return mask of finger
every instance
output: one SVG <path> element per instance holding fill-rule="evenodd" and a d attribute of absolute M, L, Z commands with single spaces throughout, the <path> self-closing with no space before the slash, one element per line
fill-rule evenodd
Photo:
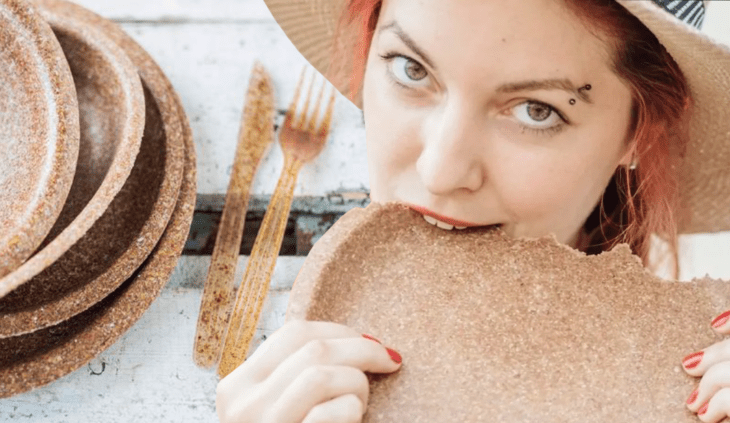
<path fill-rule="evenodd" d="M 727 417 L 730 413 L 730 388 L 722 388 L 707 402 L 700 407 L 697 413 L 700 420 L 707 423 L 716 423 Z"/>
<path fill-rule="evenodd" d="M 368 401 L 369 383 L 367 376 L 361 371 L 352 367 L 342 366 L 327 366 L 321 365 L 307 368 L 287 387 L 273 406 L 270 415 L 271 421 L 296 423 L 301 421 L 320 404 L 345 395 L 355 395 L 357 399 L 357 411 L 361 410 Z M 322 420 L 325 416 L 332 417 L 324 412 L 330 411 L 330 407 L 325 407 L 310 417 L 316 421 L 351 421 L 351 418 L 347 420 L 338 419 L 332 420 L 326 419 Z"/>
<path fill-rule="evenodd" d="M 244 363 L 227 376 L 236 379 L 246 378 L 252 383 L 259 383 L 268 377 L 280 363 L 300 349 L 308 342 L 314 339 L 330 339 L 359 337 L 360 333 L 349 327 L 343 325 L 330 322 L 308 321 L 299 320 L 288 322 L 273 334 L 263 343 L 257 349 Z"/>
<path fill-rule="evenodd" d="M 711 323 L 712 328 L 717 332 L 723 334 L 730 334 L 730 310 L 728 310 L 714 318 Z"/>
<path fill-rule="evenodd" d="M 389 373 L 400 369 L 400 358 L 393 356 L 398 354 L 376 342 L 360 336 L 356 338 L 324 339 L 312 340 L 289 357 L 274 370 L 264 383 L 266 389 L 272 392 L 281 392 L 288 386 L 308 367 L 320 365 L 335 365 L 352 367 L 364 372 L 381 373 Z"/>
<path fill-rule="evenodd" d="M 682 361 L 683 367 L 687 373 L 693 376 L 701 376 L 712 366 L 723 361 L 730 361 L 730 339 L 726 339 L 700 351 L 691 354 L 685 357 Z"/>
<path fill-rule="evenodd" d="M 690 396 L 687 401 L 687 406 L 691 411 L 696 412 L 719 391 L 723 388 L 730 388 L 730 361 L 725 361 L 714 365 L 707 370 L 701 380 L 696 390 Z"/>
<path fill-rule="evenodd" d="M 318 405 L 311 410 L 302 423 L 358 423 L 362 421 L 362 417 L 365 408 L 356 395 L 346 395 Z"/>

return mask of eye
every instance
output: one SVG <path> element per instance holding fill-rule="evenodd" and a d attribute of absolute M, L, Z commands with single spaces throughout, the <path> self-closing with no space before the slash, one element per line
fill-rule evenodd
<path fill-rule="evenodd" d="M 565 121 L 555 108 L 547 104 L 533 101 L 527 101 L 517 105 L 512 108 L 513 114 L 524 126 L 537 129 L 544 129 L 553 127 L 565 122 Z"/>
<path fill-rule="evenodd" d="M 409 86 L 419 86 L 424 85 L 428 80 L 428 73 L 422 65 L 416 61 L 404 56 L 395 56 L 390 59 L 389 68 L 390 72 L 397 82 Z"/>

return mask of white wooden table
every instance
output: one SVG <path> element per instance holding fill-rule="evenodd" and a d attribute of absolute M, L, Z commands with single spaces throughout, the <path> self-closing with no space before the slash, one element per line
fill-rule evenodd
<path fill-rule="evenodd" d="M 305 62 L 278 27 L 261 0 L 77 0 L 80 4 L 116 21 L 156 59 L 180 94 L 194 131 L 198 157 L 198 191 L 200 195 L 223 195 L 227 187 L 247 80 L 254 60 L 262 61 L 274 78 L 278 108 L 284 109 L 292 95 L 299 71 Z M 165 289 L 138 323 L 113 346 L 81 369 L 47 386 L 0 401 L 0 421 L 69 423 L 84 422 L 152 422 L 156 423 L 217 422 L 214 401 L 217 378 L 213 370 L 198 369 L 192 362 L 192 346 L 202 286 L 210 259 L 205 256 L 183 256 Z M 368 192 L 363 126 L 359 110 L 339 96 L 335 114 L 332 140 L 317 161 L 301 170 L 296 195 L 317 196 L 346 192 Z M 682 239 L 685 255 L 683 277 L 701 276 L 708 272 L 715 277 L 730 278 L 730 235 L 723 234 Z M 281 326 L 291 285 L 304 259 L 300 257 L 281 257 L 277 265 L 270 295 L 266 303 L 256 342 Z M 281 152 L 276 146 L 266 158 L 256 178 L 253 194 L 265 196 L 273 191 L 281 166 Z M 730 44 L 730 2 L 712 6 L 719 12 L 706 19 L 707 31 Z M 236 281 L 240 281 L 246 257 L 241 256 Z"/>

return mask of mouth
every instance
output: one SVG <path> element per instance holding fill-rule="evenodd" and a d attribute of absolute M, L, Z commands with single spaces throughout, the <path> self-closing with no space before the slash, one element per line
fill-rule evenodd
<path fill-rule="evenodd" d="M 467 228 L 480 227 L 495 227 L 499 228 L 503 224 L 494 224 L 488 225 L 475 223 L 459 220 L 438 214 L 420 206 L 408 205 L 411 209 L 421 214 L 426 222 L 430 224 L 445 230 L 451 230 L 455 229 L 459 230 L 463 230 Z"/>

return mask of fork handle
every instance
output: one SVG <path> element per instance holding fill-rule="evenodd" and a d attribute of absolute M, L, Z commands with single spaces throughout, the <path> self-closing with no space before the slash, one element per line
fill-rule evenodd
<path fill-rule="evenodd" d="M 263 303 L 267 295 L 270 282 L 281 246 L 291 206 L 298 173 L 304 162 L 290 154 L 284 153 L 284 167 L 265 214 L 262 224 L 251 251 L 243 279 L 240 285 L 225 339 L 222 355 L 218 369 L 218 375 L 223 378 L 242 363 L 245 359 L 259 319 Z"/>

